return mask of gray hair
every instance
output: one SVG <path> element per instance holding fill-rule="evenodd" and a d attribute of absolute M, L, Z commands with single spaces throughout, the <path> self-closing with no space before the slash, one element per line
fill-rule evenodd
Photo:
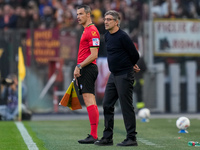
<path fill-rule="evenodd" d="M 76 8 L 79 9 L 84 8 L 86 14 L 89 13 L 91 14 L 91 8 L 87 5 L 80 5 Z"/>
<path fill-rule="evenodd" d="M 120 27 L 120 16 L 118 12 L 114 10 L 110 10 L 106 12 L 104 16 L 104 17 L 108 15 L 114 16 L 113 17 L 113 19 L 118 20 L 118 27 Z"/>

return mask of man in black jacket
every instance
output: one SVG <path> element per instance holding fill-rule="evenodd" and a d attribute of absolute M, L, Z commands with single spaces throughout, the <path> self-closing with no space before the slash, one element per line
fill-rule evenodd
<path fill-rule="evenodd" d="M 105 128 L 103 132 L 103 137 L 99 140 L 94 143 L 99 146 L 106 145 L 113 145 L 113 137 L 114 115 L 114 106 L 119 97 L 125 126 L 126 128 L 127 135 L 125 140 L 116 146 L 137 146 L 136 133 L 137 135 L 136 128 L 136 121 L 133 103 L 132 95 L 133 93 L 134 73 L 140 70 L 136 64 L 139 58 L 138 52 L 130 38 L 126 33 L 119 28 L 120 20 L 119 14 L 115 11 L 111 10 L 107 12 L 106 11 L 104 21 L 105 25 L 105 29 L 108 31 L 105 35 L 105 39 L 107 52 L 108 65 L 111 72 L 110 76 L 108 80 L 103 101 L 104 117 L 104 121 Z"/>

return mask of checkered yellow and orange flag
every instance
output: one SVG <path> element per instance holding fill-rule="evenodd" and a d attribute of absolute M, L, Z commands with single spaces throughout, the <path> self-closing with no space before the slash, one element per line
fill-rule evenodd
<path fill-rule="evenodd" d="M 79 101 L 75 88 L 74 83 L 75 79 L 73 79 L 73 80 L 68 88 L 66 92 L 62 98 L 59 104 L 60 105 L 67 107 L 68 107 L 72 110 L 82 109 L 82 107 Z"/>

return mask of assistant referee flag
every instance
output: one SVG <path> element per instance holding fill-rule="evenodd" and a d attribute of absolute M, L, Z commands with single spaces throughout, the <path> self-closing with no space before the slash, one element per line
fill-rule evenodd
<path fill-rule="evenodd" d="M 67 107 L 68 106 L 71 110 L 82 109 L 82 107 L 79 101 L 75 88 L 74 84 L 74 80 L 73 80 L 67 90 L 65 94 L 62 98 L 59 104 L 60 105 Z"/>

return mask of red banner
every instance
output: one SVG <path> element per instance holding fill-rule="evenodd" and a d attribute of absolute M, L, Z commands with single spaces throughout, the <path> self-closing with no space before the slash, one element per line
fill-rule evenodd
<path fill-rule="evenodd" d="M 39 30 L 34 30 L 34 34 L 33 38 L 34 43 L 33 47 L 33 58 L 37 63 L 38 64 L 43 65 L 47 65 L 50 59 L 57 57 L 59 57 L 59 50 L 60 46 L 59 37 L 59 30 L 55 29 L 48 30 L 44 30 L 38 29 Z M 27 34 L 26 49 L 26 59 L 27 57 L 26 63 L 29 67 L 31 63 L 31 57 L 32 53 L 31 48 L 32 44 L 30 43 L 32 42 L 31 37 L 31 30 L 27 30 Z"/>

